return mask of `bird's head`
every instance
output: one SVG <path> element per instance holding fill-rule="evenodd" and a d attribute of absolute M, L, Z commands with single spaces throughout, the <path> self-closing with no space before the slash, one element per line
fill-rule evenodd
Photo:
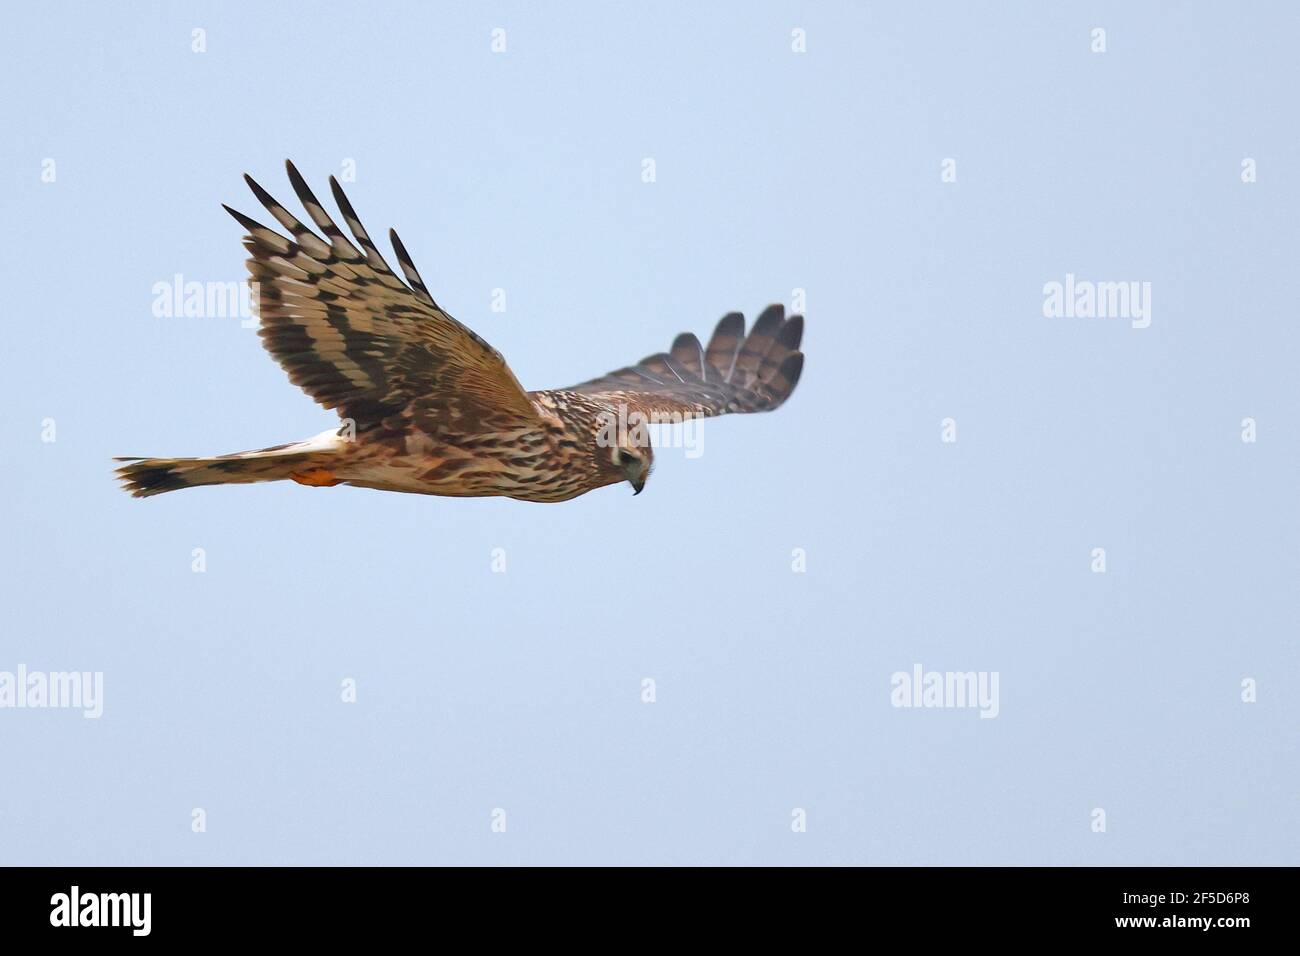
<path fill-rule="evenodd" d="M 618 480 L 627 480 L 634 489 L 634 496 L 642 491 L 653 466 L 653 449 L 647 437 L 638 442 L 629 436 L 628 440 L 607 449 L 611 456 L 611 463 L 617 474 L 621 476 Z"/>

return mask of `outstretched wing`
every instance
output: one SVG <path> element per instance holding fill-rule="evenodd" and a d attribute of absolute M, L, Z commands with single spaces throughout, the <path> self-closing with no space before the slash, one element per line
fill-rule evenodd
<path fill-rule="evenodd" d="M 746 337 L 744 316 L 731 312 L 721 319 L 705 349 L 691 332 L 677 336 L 669 352 L 652 355 L 633 365 L 565 389 L 623 405 L 646 416 L 689 417 L 769 411 L 778 407 L 794 392 L 805 358 L 799 350 L 803 328 L 803 316 L 785 317 L 782 305 L 770 305 L 760 315 Z"/>
<path fill-rule="evenodd" d="M 395 231 L 389 235 L 409 286 L 395 275 L 376 248 L 334 177 L 329 178 L 333 196 L 360 249 L 340 231 L 291 162 L 286 162 L 289 178 L 308 214 L 325 238 L 310 230 L 246 174 L 245 178 L 255 195 L 292 238 L 287 238 L 229 207 L 223 207 L 249 231 L 243 242 L 252 255 L 246 264 L 257 287 L 263 344 L 295 383 L 320 404 L 365 427 L 405 410 L 420 423 L 478 430 L 505 422 L 536 421 L 536 410 L 500 354 L 476 334 L 450 316 L 433 300 Z"/>

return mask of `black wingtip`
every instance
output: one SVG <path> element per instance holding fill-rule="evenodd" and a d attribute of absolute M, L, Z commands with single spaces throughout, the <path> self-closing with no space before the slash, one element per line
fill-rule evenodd
<path fill-rule="evenodd" d="M 270 194 L 253 179 L 250 174 L 245 173 L 244 178 L 246 183 L 259 201 L 268 208 L 279 205 Z"/>
<path fill-rule="evenodd" d="M 250 232 L 261 227 L 259 223 L 244 214 L 222 202 L 222 208 Z"/>
<path fill-rule="evenodd" d="M 389 238 L 392 245 L 399 258 L 409 265 L 412 264 L 411 259 L 399 236 L 394 228 L 389 228 Z"/>
<path fill-rule="evenodd" d="M 306 181 L 291 160 L 286 159 L 285 163 L 287 172 L 295 192 L 305 204 L 310 201 L 319 206 L 319 202 L 314 195 Z"/>
<path fill-rule="evenodd" d="M 334 175 L 330 175 L 329 183 L 333 197 L 340 209 L 347 218 L 360 225 L 360 221 L 352 205 L 348 199 L 340 183 Z M 358 235 L 359 239 L 363 237 Z"/>
<path fill-rule="evenodd" d="M 777 334 L 777 343 L 792 351 L 799 349 L 801 343 L 804 327 L 804 317 L 800 315 L 792 315 L 786 320 Z"/>
<path fill-rule="evenodd" d="M 723 333 L 740 335 L 744 333 L 745 321 L 743 314 L 739 312 L 732 312 L 724 315 L 717 325 L 714 334 Z"/>

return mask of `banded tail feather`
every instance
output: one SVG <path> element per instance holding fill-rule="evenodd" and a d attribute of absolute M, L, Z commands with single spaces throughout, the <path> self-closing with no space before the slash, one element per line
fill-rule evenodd
<path fill-rule="evenodd" d="M 113 460 L 123 463 L 116 470 L 117 478 L 133 497 L 147 497 L 180 489 L 207 485 L 252 483 L 293 479 L 303 484 L 327 485 L 339 483 L 332 475 L 340 462 L 339 452 L 329 448 L 329 439 L 339 440 L 334 431 L 310 441 L 212 457 L 178 458 L 146 458 L 118 457 Z"/>

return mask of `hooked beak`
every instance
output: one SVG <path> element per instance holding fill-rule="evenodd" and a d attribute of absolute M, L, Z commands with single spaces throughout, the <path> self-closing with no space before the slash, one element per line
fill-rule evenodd
<path fill-rule="evenodd" d="M 628 479 L 634 490 L 634 496 L 639 495 L 643 489 L 645 484 L 644 478 L 637 479 Z"/>

